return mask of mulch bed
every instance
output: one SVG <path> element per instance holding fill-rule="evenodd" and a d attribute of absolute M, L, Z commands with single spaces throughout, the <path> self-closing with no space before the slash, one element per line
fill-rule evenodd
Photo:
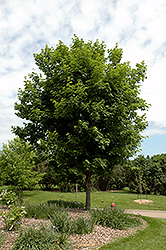
<path fill-rule="evenodd" d="M 80 235 L 71 235 L 69 238 L 70 243 L 73 245 L 72 250 L 83 250 L 97 249 L 111 241 L 113 241 L 118 238 L 122 236 L 123 236 L 127 237 L 136 233 L 138 229 L 132 228 L 127 230 L 117 230 L 109 228 L 105 228 L 101 226 L 96 225 L 94 228 L 93 233 L 84 234 Z M 49 220 L 34 219 L 25 218 L 22 220 L 22 224 L 21 227 L 25 228 L 29 226 L 34 226 L 32 227 L 38 228 L 41 224 L 41 223 L 48 227 L 52 226 Z M 7 232 L 5 230 L 5 232 L 7 239 L 2 249 L 7 250 L 11 249 L 15 239 L 19 236 L 19 232 L 15 231 Z M 79 209 L 74 209 L 70 210 L 69 215 L 75 218 L 79 216 L 86 217 L 90 216 L 89 215 L 88 211 L 83 210 Z M 4 231 L 5 227 L 5 225 L 3 222 L 1 216 L 0 219 L 0 230 Z M 143 225 L 139 229 L 144 229 L 147 225 L 145 221 Z"/>

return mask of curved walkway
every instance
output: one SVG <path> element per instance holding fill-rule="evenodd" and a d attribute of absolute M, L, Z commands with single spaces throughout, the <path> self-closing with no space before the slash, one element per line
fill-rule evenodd
<path fill-rule="evenodd" d="M 166 219 L 166 211 L 152 210 L 139 210 L 131 209 L 127 209 L 126 212 L 132 214 L 134 214 L 142 216 L 157 218 L 161 218 Z"/>

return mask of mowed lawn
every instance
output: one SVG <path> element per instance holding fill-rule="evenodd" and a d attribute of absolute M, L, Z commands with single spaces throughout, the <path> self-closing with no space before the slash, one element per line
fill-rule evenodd
<path fill-rule="evenodd" d="M 129 237 L 123 237 L 111 243 L 109 243 L 100 248 L 100 250 L 150 250 L 166 250 L 166 219 L 157 219 L 153 218 L 143 217 L 148 223 L 148 226 L 142 231 L 138 231 L 136 234 Z"/>
<path fill-rule="evenodd" d="M 125 209 L 136 209 L 157 210 L 166 210 L 166 196 L 150 195 L 146 196 L 142 194 L 142 199 L 146 199 L 146 198 L 153 201 L 153 204 L 142 205 L 134 202 L 137 198 L 137 194 L 128 193 L 122 192 L 116 192 L 108 191 L 106 192 L 92 192 L 91 195 L 91 206 L 94 207 L 101 207 L 105 205 L 109 205 L 113 202 L 112 201 L 116 204 L 114 205 L 121 207 Z M 57 200 L 72 201 L 72 202 L 76 201 L 76 193 L 67 193 L 55 192 L 45 191 L 35 190 L 33 191 L 23 191 L 22 194 L 23 200 L 30 203 L 41 203 L 50 200 Z M 85 192 L 79 192 L 78 195 L 78 201 L 84 203 L 85 203 L 85 199 L 86 195 Z"/>

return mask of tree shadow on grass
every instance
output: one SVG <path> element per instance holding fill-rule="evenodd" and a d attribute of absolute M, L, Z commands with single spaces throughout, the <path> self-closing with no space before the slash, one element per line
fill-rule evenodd
<path fill-rule="evenodd" d="M 65 208 L 77 208 L 84 209 L 85 205 L 84 203 L 75 202 L 60 200 L 49 200 L 47 201 L 48 205 L 52 204 L 56 204 L 54 205 Z"/>

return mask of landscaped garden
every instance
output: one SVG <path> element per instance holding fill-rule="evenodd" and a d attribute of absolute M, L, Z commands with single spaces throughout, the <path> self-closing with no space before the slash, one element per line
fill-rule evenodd
<path fill-rule="evenodd" d="M 13 196 L 13 192 L 7 192 L 6 198 L 3 197 L 3 203 L 1 206 L 2 216 L 0 226 L 0 232 L 2 249 L 75 249 L 128 249 L 130 245 L 130 249 L 165 249 L 166 241 L 165 233 L 166 229 L 166 220 L 162 219 L 156 219 L 130 215 L 125 213 L 125 209 L 150 209 L 165 210 L 166 204 L 166 197 L 150 195 L 146 196 L 142 195 L 142 199 L 148 198 L 154 202 L 146 205 L 133 202 L 138 198 L 136 194 L 110 191 L 106 192 L 92 192 L 92 208 L 90 211 L 84 210 L 85 198 L 85 192 L 78 192 L 78 199 L 79 203 L 76 202 L 76 193 L 49 192 L 38 190 L 32 191 L 22 191 L 22 204 Z M 115 208 L 110 206 L 113 201 L 115 204 Z M 7 187 L 1 186 L 0 192 Z"/>

